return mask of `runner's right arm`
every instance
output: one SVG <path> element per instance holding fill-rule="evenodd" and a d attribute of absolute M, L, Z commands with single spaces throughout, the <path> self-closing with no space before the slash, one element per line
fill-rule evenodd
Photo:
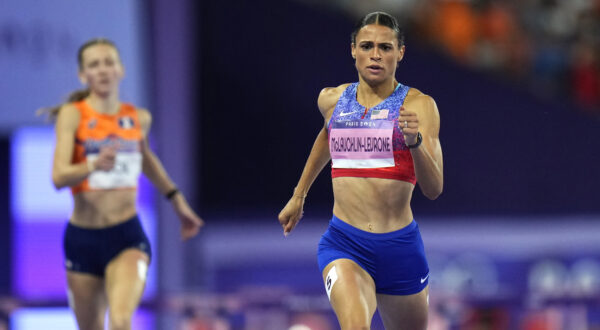
<path fill-rule="evenodd" d="M 294 190 L 293 195 L 286 205 L 279 214 L 278 219 L 284 230 L 284 235 L 288 235 L 290 231 L 294 228 L 302 217 L 304 202 L 310 188 L 317 176 L 331 159 L 329 151 L 327 125 L 329 119 L 341 94 L 346 85 L 335 88 L 326 88 L 321 91 L 318 100 L 319 109 L 325 120 L 325 123 L 316 138 L 300 178 Z"/>
<path fill-rule="evenodd" d="M 102 147 L 97 158 L 94 162 L 83 162 L 72 164 L 73 151 L 75 147 L 75 135 L 80 119 L 80 113 L 72 104 L 64 104 L 59 112 L 55 126 L 56 136 L 56 144 L 55 148 L 52 172 L 52 180 L 56 189 L 60 189 L 64 187 L 76 185 L 86 178 L 95 170 L 102 170 L 107 171 L 113 168 L 115 160 L 115 150 L 110 147 Z"/>

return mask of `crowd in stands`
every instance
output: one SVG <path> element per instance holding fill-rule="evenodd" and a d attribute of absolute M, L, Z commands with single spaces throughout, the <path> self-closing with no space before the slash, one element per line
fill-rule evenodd
<path fill-rule="evenodd" d="M 568 97 L 575 101 L 583 111 L 600 116 L 600 0 L 429 0 L 413 2 L 410 13 L 402 15 L 410 20 L 409 28 L 421 39 L 434 44 L 461 63 L 506 77 L 516 83 L 525 85 L 538 95 L 550 99 Z"/>

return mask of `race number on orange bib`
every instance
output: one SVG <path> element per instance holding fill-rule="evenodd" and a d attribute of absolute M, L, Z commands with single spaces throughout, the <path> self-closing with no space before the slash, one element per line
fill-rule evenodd
<path fill-rule="evenodd" d="M 95 171 L 88 177 L 89 183 L 89 187 L 93 189 L 105 189 L 128 188 L 132 188 L 137 186 L 138 181 L 141 171 L 142 155 L 138 152 L 117 152 L 114 167 L 111 171 Z M 99 154 L 88 154 L 87 157 L 89 161 L 95 161 Z"/>

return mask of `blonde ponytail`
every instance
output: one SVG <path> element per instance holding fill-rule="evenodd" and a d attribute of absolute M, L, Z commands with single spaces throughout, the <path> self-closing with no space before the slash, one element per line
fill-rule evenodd
<path fill-rule="evenodd" d="M 36 111 L 36 115 L 40 116 L 45 115 L 48 121 L 55 121 L 62 106 L 67 103 L 78 102 L 83 100 L 90 95 L 90 89 L 79 89 L 81 90 L 76 90 L 71 93 L 68 97 L 66 102 L 52 107 L 42 108 Z"/>

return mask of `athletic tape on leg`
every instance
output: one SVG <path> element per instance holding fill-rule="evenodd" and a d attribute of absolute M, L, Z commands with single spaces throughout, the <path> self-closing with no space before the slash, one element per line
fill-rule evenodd
<path fill-rule="evenodd" d="M 145 282 L 146 278 L 148 267 L 146 261 L 140 259 L 137 261 L 137 265 L 138 275 L 141 280 Z"/>
<path fill-rule="evenodd" d="M 328 297 L 328 299 L 332 299 L 330 297 L 333 286 L 337 280 L 338 278 L 335 265 L 329 271 L 326 277 L 325 284 Z"/>
<path fill-rule="evenodd" d="M 75 310 L 75 301 L 73 293 L 71 289 L 67 289 L 67 293 L 68 305 L 72 308 L 70 309 Z"/>

